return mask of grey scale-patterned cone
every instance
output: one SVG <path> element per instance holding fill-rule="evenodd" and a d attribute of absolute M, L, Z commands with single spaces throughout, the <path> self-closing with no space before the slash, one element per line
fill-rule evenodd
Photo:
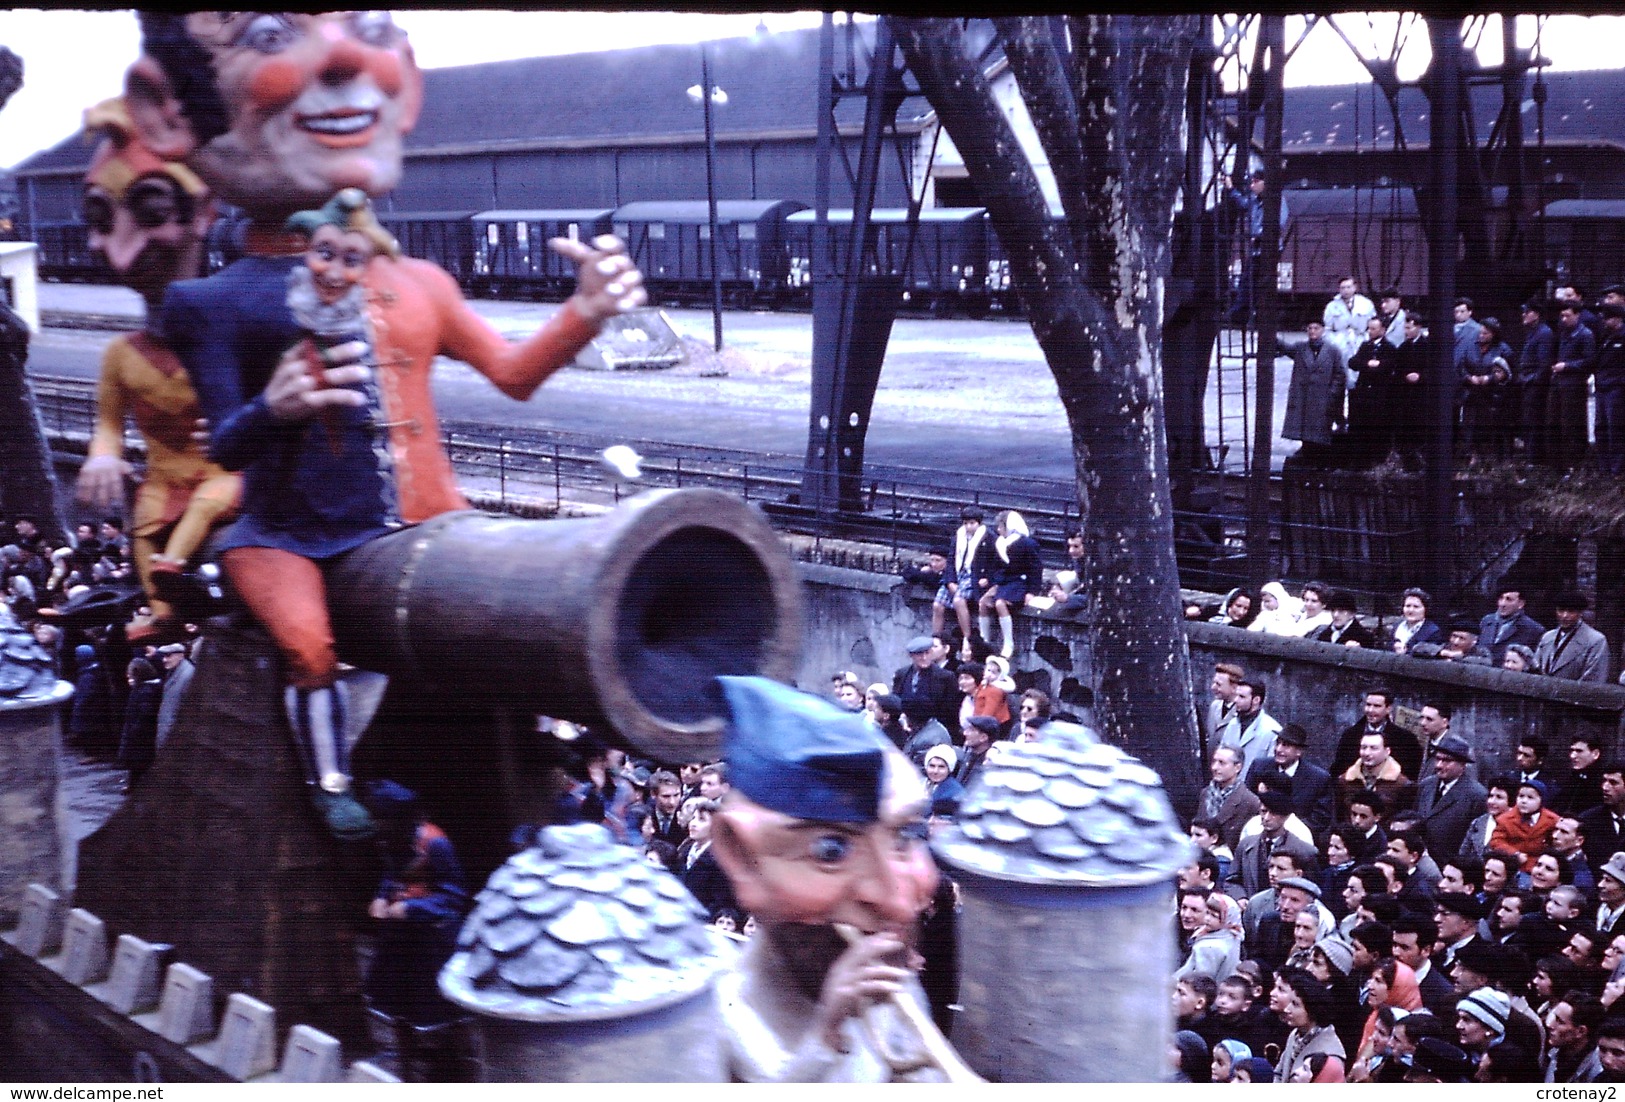
<path fill-rule="evenodd" d="M 616 843 L 605 828 L 595 823 L 543 829 L 535 846 L 510 858 L 489 880 L 461 932 L 458 950 L 440 973 L 442 994 L 458 1005 L 485 1015 L 532 1022 L 613 1018 L 643 1013 L 679 1002 L 707 988 L 718 971 L 733 960 L 733 948 L 707 925 L 705 911 L 672 874 L 646 865 L 637 850 Z"/>
<path fill-rule="evenodd" d="M 1194 847 L 1181 830 L 1155 772 L 1078 725 L 1051 723 L 1042 729 L 1039 743 L 996 743 L 963 800 L 956 823 L 941 830 L 931 842 L 938 859 L 963 890 L 960 923 L 960 1013 L 950 1038 L 970 1066 L 986 1079 L 999 1082 L 1143 1082 L 1163 1079 L 1171 1026 L 1173 875 L 1193 858 Z"/>
<path fill-rule="evenodd" d="M 1164 880 L 1192 859 L 1192 844 L 1182 831 L 1155 772 L 1116 747 L 1101 743 L 1089 729 L 1074 724 L 1052 723 L 1043 728 L 1039 743 L 995 743 L 961 806 L 955 823 L 933 838 L 932 850 L 947 866 L 995 878 L 1032 884 L 1124 886 Z"/>

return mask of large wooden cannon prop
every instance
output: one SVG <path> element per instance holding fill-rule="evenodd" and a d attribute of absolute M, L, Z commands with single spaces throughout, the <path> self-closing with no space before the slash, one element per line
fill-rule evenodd
<path fill-rule="evenodd" d="M 597 518 L 535 521 L 459 512 L 381 537 L 328 567 L 328 582 L 341 660 L 389 676 L 391 686 L 353 758 L 358 781 L 388 776 L 418 790 L 431 817 L 454 837 L 475 886 L 506 857 L 515 826 L 545 823 L 559 793 L 556 741 L 536 732 L 538 714 L 584 723 L 642 755 L 673 763 L 714 757 L 721 743 L 722 703 L 711 686 L 719 673 L 791 677 L 800 643 L 800 602 L 793 561 L 757 510 L 719 491 L 648 491 Z M 309 810 L 281 704 L 281 680 L 275 651 L 260 628 L 244 622 L 210 627 L 181 716 L 155 763 L 111 821 L 81 845 L 75 902 L 101 916 L 113 930 L 168 944 L 214 977 L 216 990 L 255 994 L 287 1016 L 353 1040 L 363 1023 L 353 939 L 375 884 L 370 848 L 334 843 Z"/>
<path fill-rule="evenodd" d="M 479 694 L 498 706 L 585 723 L 617 734 L 648 755 L 671 763 L 715 757 L 720 746 L 722 701 L 711 689 L 716 675 L 758 673 L 787 680 L 794 672 L 800 641 L 799 597 L 792 563 L 761 514 L 737 498 L 709 489 L 646 492 L 599 518 L 537 522 L 470 512 L 448 514 L 358 548 L 330 572 L 329 585 L 341 657 L 364 668 Z"/>

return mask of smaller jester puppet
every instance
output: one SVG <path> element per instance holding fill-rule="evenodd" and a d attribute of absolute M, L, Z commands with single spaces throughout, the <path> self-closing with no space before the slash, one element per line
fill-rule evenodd
<path fill-rule="evenodd" d="M 287 301 L 295 322 L 309 333 L 309 369 L 312 380 L 322 387 L 324 370 L 340 362 L 334 355 L 376 367 L 367 314 L 367 294 L 362 282 L 368 265 L 374 256 L 400 257 L 400 249 L 394 237 L 376 220 L 369 199 L 361 189 L 344 189 L 320 209 L 299 212 L 288 219 L 287 228 L 308 237 L 303 265 L 289 271 Z M 343 408 L 328 407 L 321 418 L 332 448 L 337 449 Z M 371 379 L 350 386 L 367 397 L 367 409 L 374 414 L 380 408 Z"/>

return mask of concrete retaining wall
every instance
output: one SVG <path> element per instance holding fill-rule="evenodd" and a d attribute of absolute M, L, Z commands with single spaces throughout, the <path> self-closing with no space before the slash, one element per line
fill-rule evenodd
<path fill-rule="evenodd" d="M 867 683 L 890 683 L 894 672 L 908 664 L 906 641 L 931 630 L 931 591 L 904 583 L 897 577 L 802 561 L 799 566 L 804 585 L 805 608 L 804 647 L 796 684 L 805 689 L 822 693 L 828 690 L 830 676 L 837 670 L 852 670 Z M 1089 685 L 1089 653 L 1086 625 L 1076 619 L 1027 613 L 1016 616 L 1016 656 L 1012 662 L 1012 676 L 1020 689 L 1036 687 L 1065 702 L 1063 706 L 1087 720 L 1090 694 L 1080 688 Z"/>
<path fill-rule="evenodd" d="M 1311 734 L 1310 759 L 1327 764 L 1340 731 L 1360 718 L 1365 689 L 1379 685 L 1394 690 L 1402 721 L 1425 704 L 1450 703 L 1456 711 L 1451 729 L 1474 745 L 1479 757 L 1482 777 L 1511 767 L 1515 740 L 1527 733 L 1541 733 L 1554 748 L 1555 765 L 1564 764 L 1559 747 L 1576 734 L 1600 735 L 1609 747 L 1625 745 L 1618 735 L 1625 712 L 1625 688 L 1610 684 L 1592 685 L 1445 662 L 1407 658 L 1383 651 L 1335 646 L 1193 622 L 1186 630 L 1191 647 L 1193 692 L 1204 711 L 1214 664 L 1233 661 L 1268 684 L 1267 712 L 1282 722 L 1296 722 Z M 891 576 L 802 562 L 806 601 L 806 642 L 797 683 L 812 691 L 825 692 L 832 671 L 851 668 L 867 682 L 885 681 L 908 660 L 904 646 L 910 637 L 931 630 L 931 594 Z M 1069 701 L 1069 709 L 1087 718 L 1087 688 L 1091 683 L 1087 624 L 1069 616 L 1027 612 L 1016 616 L 1017 650 L 1013 675 L 1021 689 L 1034 685 Z"/>
<path fill-rule="evenodd" d="M 1451 731 L 1469 740 L 1478 755 L 1480 777 L 1511 769 L 1516 740 L 1527 734 L 1541 734 L 1553 748 L 1554 766 L 1566 764 L 1561 749 L 1576 734 L 1600 736 L 1611 749 L 1619 745 L 1620 722 L 1625 712 L 1625 688 L 1610 684 L 1588 684 L 1435 660 L 1415 659 L 1373 649 L 1353 648 L 1244 631 L 1210 624 L 1190 624 L 1186 632 L 1192 649 L 1192 674 L 1199 700 L 1205 703 L 1213 665 L 1231 661 L 1268 685 L 1266 711 L 1282 722 L 1296 722 L 1311 734 L 1309 757 L 1323 765 L 1329 760 L 1339 731 L 1359 720 L 1365 690 L 1381 686 L 1394 691 L 1396 708 L 1418 711 L 1423 705 L 1446 703 L 1455 708 Z"/>

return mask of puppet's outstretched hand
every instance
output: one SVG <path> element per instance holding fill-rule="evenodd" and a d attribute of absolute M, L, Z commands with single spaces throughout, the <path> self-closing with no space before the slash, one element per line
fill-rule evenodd
<path fill-rule="evenodd" d="M 600 323 L 615 315 L 637 308 L 647 302 L 642 276 L 628 255 L 625 244 L 612 235 L 600 235 L 589 244 L 566 238 L 554 238 L 549 242 L 554 251 L 578 266 L 578 286 L 571 300 L 580 314 L 594 323 Z"/>

